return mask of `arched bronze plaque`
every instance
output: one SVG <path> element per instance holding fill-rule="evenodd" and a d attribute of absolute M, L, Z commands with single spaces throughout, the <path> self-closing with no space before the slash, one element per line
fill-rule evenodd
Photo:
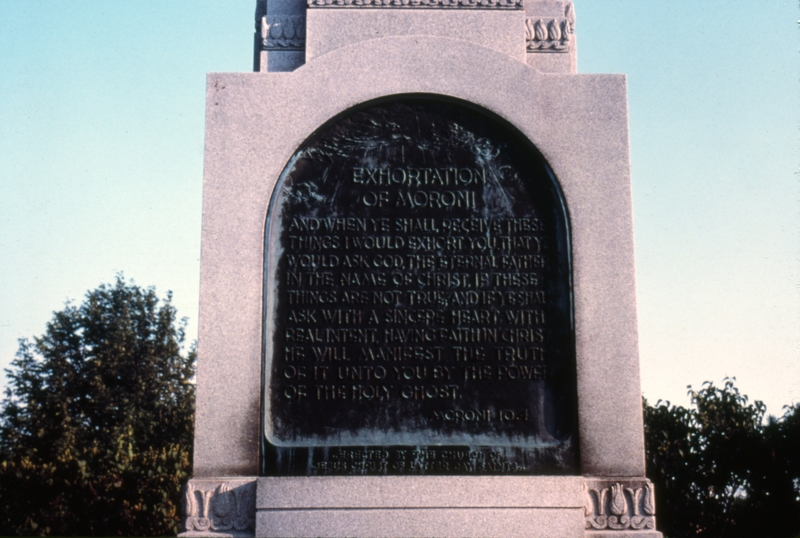
<path fill-rule="evenodd" d="M 485 111 L 455 101 L 423 96 L 378 101 L 346 112 L 310 137 L 287 164 L 272 200 L 267 227 L 263 473 L 269 475 L 428 474 L 564 474 L 577 472 L 574 339 L 568 214 L 557 181 L 541 155 L 515 128 Z"/>

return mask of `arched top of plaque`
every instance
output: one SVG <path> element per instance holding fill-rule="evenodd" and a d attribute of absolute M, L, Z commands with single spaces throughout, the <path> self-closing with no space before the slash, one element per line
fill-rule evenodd
<path fill-rule="evenodd" d="M 577 472 L 574 340 L 569 219 L 558 181 L 539 151 L 513 126 L 486 110 L 458 100 L 418 95 L 380 99 L 348 110 L 319 129 L 295 152 L 277 184 L 267 219 L 265 324 L 264 469 L 265 474 L 540 474 Z M 424 452 L 425 457 L 412 464 L 408 451 Z"/>

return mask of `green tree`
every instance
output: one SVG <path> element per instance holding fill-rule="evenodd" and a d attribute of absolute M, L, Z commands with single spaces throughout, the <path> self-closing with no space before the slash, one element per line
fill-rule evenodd
<path fill-rule="evenodd" d="M 41 535 L 153 535 L 173 533 L 178 530 L 181 487 L 190 474 L 194 403 L 194 350 L 184 351 L 185 320 L 178 322 L 170 294 L 161 302 L 152 288 L 142 289 L 118 276 L 114 285 L 103 285 L 88 293 L 80 307 L 68 303 L 47 325 L 45 334 L 32 341 L 23 340 L 7 374 L 8 383 L 0 410 L 0 534 Z"/>
<path fill-rule="evenodd" d="M 748 398 L 739 392 L 732 379 L 726 379 L 722 389 L 707 381 L 699 391 L 689 390 L 692 404 L 689 409 L 659 401 L 654 407 L 644 402 L 648 475 L 655 485 L 659 527 L 668 536 L 795 537 L 800 532 L 800 406 L 788 408 L 782 418 L 771 417 L 764 422 L 766 408 L 762 402 L 748 403 Z"/>

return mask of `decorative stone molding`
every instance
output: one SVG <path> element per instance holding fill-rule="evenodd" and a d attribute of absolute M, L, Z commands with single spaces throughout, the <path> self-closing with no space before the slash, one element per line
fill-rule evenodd
<path fill-rule="evenodd" d="M 526 52 L 531 53 L 548 52 L 565 53 L 570 51 L 571 43 L 571 37 L 574 33 L 575 16 L 573 4 L 569 3 L 564 7 L 564 16 L 553 18 L 526 18 L 525 22 L 526 44 Z"/>
<path fill-rule="evenodd" d="M 655 530 L 655 507 L 653 487 L 649 481 L 644 479 L 611 481 L 613 480 L 586 479 L 584 507 L 585 513 L 585 529 L 590 530 L 630 531 Z"/>
<path fill-rule="evenodd" d="M 488 9 L 522 9 L 522 0 L 307 0 L 308 8 L 322 8 L 326 7 L 333 8 L 465 8 Z"/>
<path fill-rule="evenodd" d="M 245 478 L 243 479 L 207 479 L 193 479 L 186 485 L 184 493 L 184 520 L 183 525 L 187 535 L 199 532 L 210 534 L 216 532 L 241 535 L 255 535 L 256 478 Z"/>
<path fill-rule="evenodd" d="M 263 50 L 304 50 L 306 25 L 305 16 L 294 16 L 286 15 L 284 16 L 263 16 L 261 20 L 261 34 Z"/>

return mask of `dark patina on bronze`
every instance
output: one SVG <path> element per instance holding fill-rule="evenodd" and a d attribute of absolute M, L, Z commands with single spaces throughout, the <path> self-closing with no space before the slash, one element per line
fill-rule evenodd
<path fill-rule="evenodd" d="M 456 101 L 417 96 L 378 101 L 344 113 L 309 138 L 287 164 L 272 201 L 267 226 L 263 474 L 268 475 L 449 474 L 568 474 L 577 472 L 574 338 L 568 213 L 557 180 L 541 155 L 519 131 L 494 115 Z"/>

